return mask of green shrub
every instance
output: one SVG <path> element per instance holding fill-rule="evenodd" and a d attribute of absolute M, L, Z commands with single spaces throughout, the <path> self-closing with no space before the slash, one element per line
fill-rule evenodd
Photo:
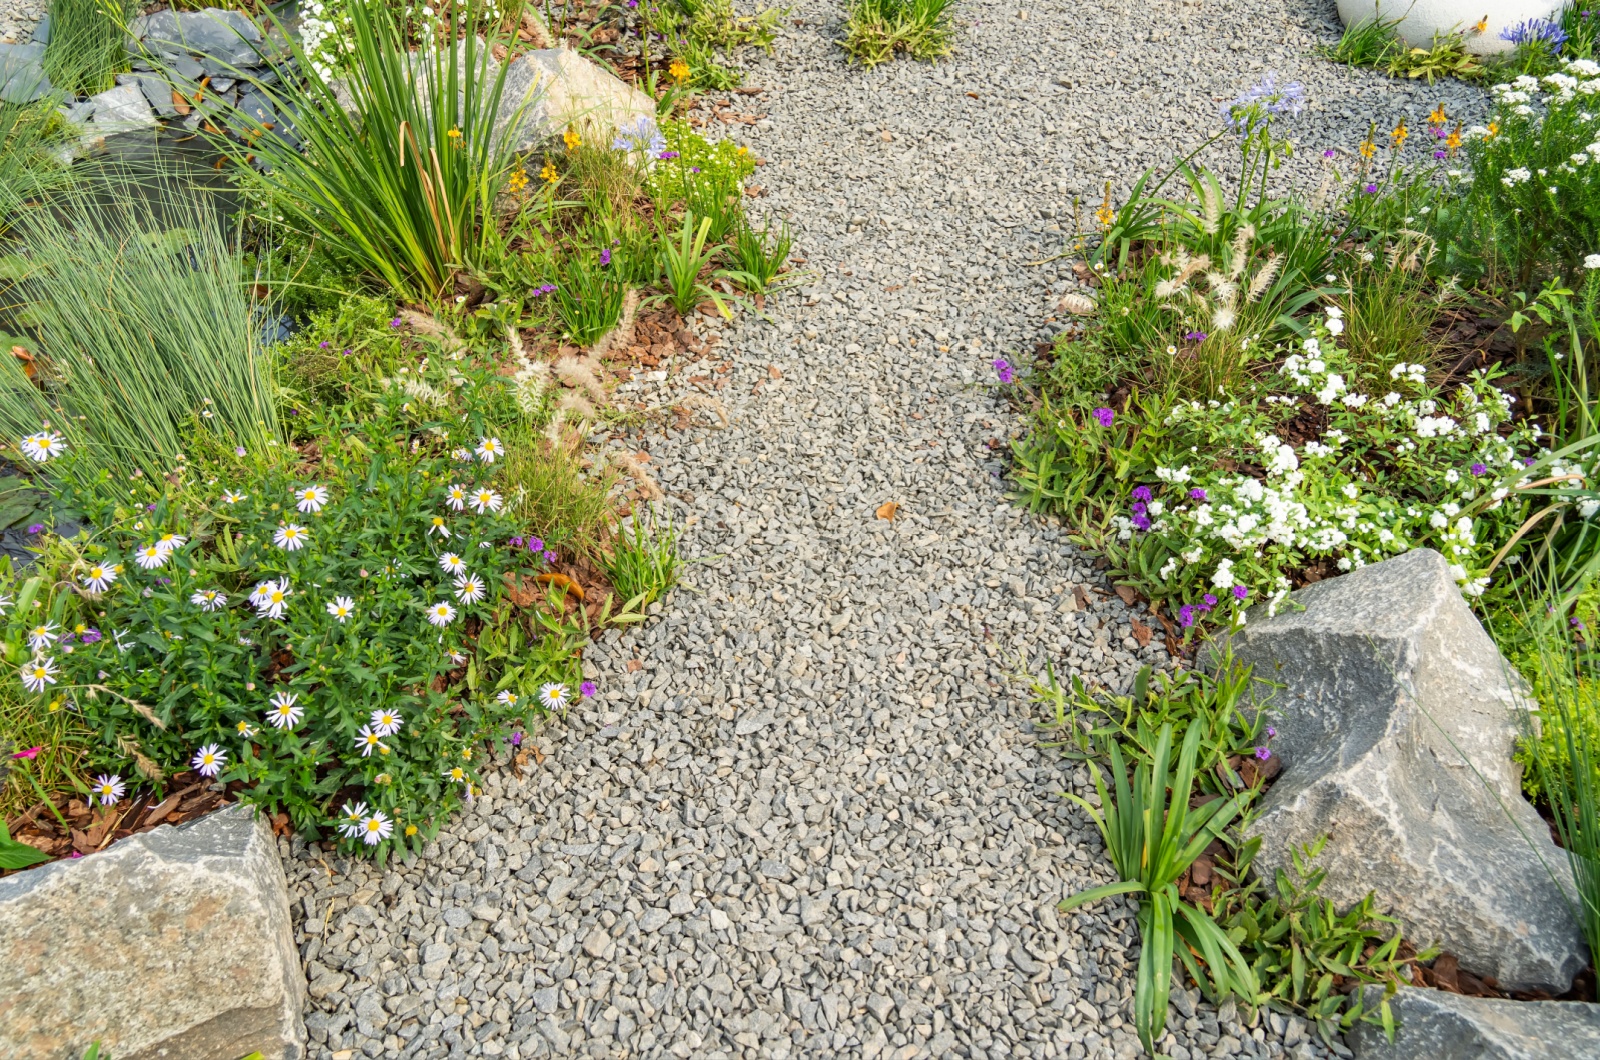
<path fill-rule="evenodd" d="M 896 52 L 902 52 L 913 59 L 930 61 L 950 54 L 954 31 L 950 10 L 953 0 L 852 0 L 847 9 L 845 35 L 840 44 L 850 58 L 870 68 L 893 57 Z"/>
<path fill-rule="evenodd" d="M 1338 63 L 1373 68 L 1384 68 L 1406 49 L 1395 30 L 1402 18 L 1385 19 L 1381 16 L 1379 4 L 1375 3 L 1373 16 L 1349 23 L 1344 29 L 1338 42 L 1328 53 L 1328 57 Z"/>

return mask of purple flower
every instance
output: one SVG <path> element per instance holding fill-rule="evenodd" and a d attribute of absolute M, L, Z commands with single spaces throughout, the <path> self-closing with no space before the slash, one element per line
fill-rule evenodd
<path fill-rule="evenodd" d="M 554 563 L 558 558 L 557 554 L 554 551 L 546 550 L 542 554 L 542 558 L 547 563 Z"/>
<path fill-rule="evenodd" d="M 1526 457 L 1523 461 L 1525 467 L 1532 466 L 1536 462 L 1534 458 L 1530 457 Z"/>
<path fill-rule="evenodd" d="M 1014 378 L 1014 370 L 1007 360 L 1003 358 L 999 358 L 992 361 L 992 366 L 999 380 L 1003 384 L 1009 384 L 1013 382 Z"/>
<path fill-rule="evenodd" d="M 1447 156 L 1446 151 L 1440 149 L 1433 152 L 1432 155 L 1436 160 L 1444 160 Z"/>
<path fill-rule="evenodd" d="M 169 578 L 162 577 L 156 579 L 156 584 L 163 585 L 167 585 L 171 584 L 171 579 Z"/>
<path fill-rule="evenodd" d="M 1324 149 L 1323 157 L 1333 159 L 1336 155 L 1336 151 L 1332 148 Z"/>
<path fill-rule="evenodd" d="M 85 631 L 81 636 L 81 641 L 85 644 L 94 644 L 102 639 L 102 634 L 98 629 L 90 628 Z"/>
<path fill-rule="evenodd" d="M 1559 24 L 1543 18 L 1533 18 L 1504 29 L 1499 34 L 1500 38 L 1516 45 L 1524 45 L 1552 56 L 1559 54 L 1569 37 Z"/>
<path fill-rule="evenodd" d="M 679 152 L 671 150 L 666 150 L 659 153 L 658 159 L 663 161 L 675 159 L 679 157 Z"/>
<path fill-rule="evenodd" d="M 1271 726 L 1268 726 L 1265 731 L 1268 738 L 1275 738 L 1277 732 L 1275 728 Z"/>
<path fill-rule="evenodd" d="M 33 747 L 14 753 L 10 757 L 13 759 L 35 760 L 43 749 L 42 745 Z"/>
<path fill-rule="evenodd" d="M 1191 628 L 1194 624 L 1195 606 L 1186 604 L 1179 608 L 1179 615 L 1180 625 L 1184 628 Z"/>
<path fill-rule="evenodd" d="M 1146 503 L 1142 500 L 1134 502 L 1131 506 L 1130 510 L 1135 517 L 1146 515 L 1147 509 Z"/>
<path fill-rule="evenodd" d="M 352 351 L 349 347 L 342 350 L 342 355 L 347 357 L 351 355 Z"/>
<path fill-rule="evenodd" d="M 36 535 L 41 533 L 45 530 L 43 524 L 36 523 L 30 525 L 27 529 L 27 533 L 30 535 Z"/>
<path fill-rule="evenodd" d="M 690 167 L 690 172 L 694 174 L 699 174 L 702 170 L 698 167 Z"/>
<path fill-rule="evenodd" d="M 1269 118 L 1280 116 L 1293 118 L 1304 110 L 1304 90 L 1300 82 L 1289 82 L 1280 87 L 1275 82 L 1275 74 L 1269 71 L 1259 83 L 1251 87 L 1234 100 L 1221 105 L 1221 117 L 1234 132 L 1246 132 L 1255 127 L 1263 113 Z"/>
<path fill-rule="evenodd" d="M 396 329 L 402 326 L 402 318 L 396 317 L 389 322 L 389 326 Z"/>
<path fill-rule="evenodd" d="M 1264 746 L 1257 746 L 1254 753 L 1255 758 L 1262 761 L 1266 761 L 1272 757 L 1272 753 L 1270 749 Z"/>
<path fill-rule="evenodd" d="M 237 446 L 235 450 L 236 456 L 241 457 L 246 456 L 246 451 L 245 447 L 241 446 Z"/>
<path fill-rule="evenodd" d="M 515 747 L 519 746 L 522 741 L 522 733 L 519 731 L 515 731 L 510 738 L 511 745 Z"/>
<path fill-rule="evenodd" d="M 1200 331 L 1192 331 L 1184 335 L 1184 339 L 1189 341 L 1204 342 L 1208 336 L 1206 332 Z"/>
<path fill-rule="evenodd" d="M 638 7 L 639 0 L 626 0 L 626 6 L 631 9 L 634 9 Z"/>
<path fill-rule="evenodd" d="M 609 266 L 612 260 L 611 249 L 605 248 L 600 251 L 599 262 L 602 267 Z"/>
<path fill-rule="evenodd" d="M 1377 192 L 1378 188 L 1377 184 L 1373 183 L 1365 184 L 1362 189 L 1365 194 L 1374 194 Z"/>
<path fill-rule="evenodd" d="M 319 348 L 325 349 L 329 348 L 331 344 L 325 340 L 319 343 Z"/>
<path fill-rule="evenodd" d="M 597 692 L 597 686 L 595 682 L 591 681 L 583 681 L 580 686 L 580 693 L 583 698 L 593 698 Z"/>
<path fill-rule="evenodd" d="M 1097 408 L 1092 411 L 1094 417 L 1102 427 L 1108 427 L 1112 426 L 1114 419 L 1114 414 L 1112 410 L 1108 408 Z"/>
<path fill-rule="evenodd" d="M 1151 521 L 1148 516 L 1141 512 L 1136 512 L 1131 518 L 1132 525 L 1141 531 L 1148 531 L 1151 527 Z"/>
<path fill-rule="evenodd" d="M 1207 501 L 1207 494 L 1205 490 L 1196 486 L 1190 490 L 1188 494 L 1189 498 L 1196 501 Z"/>
<path fill-rule="evenodd" d="M 1203 602 L 1207 611 L 1215 607 L 1218 602 L 1218 598 L 1213 594 L 1208 593 L 1203 596 Z"/>
<path fill-rule="evenodd" d="M 1248 597 L 1249 590 L 1244 585 L 1235 585 L 1232 589 L 1232 593 L 1237 600 L 1242 601 Z"/>
<path fill-rule="evenodd" d="M 1470 466 L 1470 471 L 1473 476 L 1481 476 L 1487 473 L 1487 467 L 1481 463 L 1475 463 Z"/>
<path fill-rule="evenodd" d="M 535 536 L 531 536 L 526 539 L 526 546 L 529 551 L 538 552 L 543 549 L 544 543 L 541 538 Z"/>
<path fill-rule="evenodd" d="M 1138 501 L 1149 502 L 1152 498 L 1152 493 L 1148 487 L 1142 485 L 1134 488 L 1131 495 L 1134 500 Z"/>

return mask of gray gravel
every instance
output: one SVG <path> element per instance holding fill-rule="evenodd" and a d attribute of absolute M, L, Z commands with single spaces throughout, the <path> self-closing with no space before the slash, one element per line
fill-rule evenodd
<path fill-rule="evenodd" d="M 25 43 L 31 39 L 34 28 L 43 17 L 48 9 L 48 4 L 37 0 L 0 0 L 0 44 Z"/>
<path fill-rule="evenodd" d="M 1310 58 L 1312 44 L 1332 39 L 1332 5 L 1161 2 L 1027 7 L 968 0 L 957 9 L 969 23 L 950 62 L 847 69 L 835 48 L 837 8 L 802 0 L 774 58 L 750 69 L 765 98 L 734 97 L 734 110 L 770 115 L 738 133 L 763 158 L 761 206 L 791 218 L 815 282 L 729 330 L 705 324 L 711 347 L 627 388 L 623 400 L 693 413 L 685 427 L 654 428 L 611 444 L 646 452 L 698 562 L 651 625 L 605 636 L 585 662 L 602 693 L 540 736 L 541 763 L 491 774 L 488 793 L 415 862 L 382 872 L 297 846 L 289 865 L 311 993 L 313 1056 L 696 1057 L 1125 1057 L 1139 1053 L 1129 1017 L 1137 939 L 1128 902 L 1057 915 L 1061 897 L 1112 877 L 1092 827 L 1056 793 L 1084 782 L 1039 742 L 1025 688 L 1010 677 L 1044 665 L 1120 688 L 1142 664 L 1169 665 L 1157 637 L 1141 649 L 1128 611 L 1050 522 L 1022 514 L 1005 499 L 1003 449 L 1021 423 L 994 391 L 989 359 L 1032 351 L 1071 275 L 1064 262 L 1026 266 L 1061 249 L 1061 213 L 1108 178 L 1124 190 L 1144 167 L 1210 133 L 1218 105 L 1268 68 L 1305 81 L 1314 107 L 1298 127 L 1308 181 L 1324 144 L 1355 145 L 1372 117 L 1385 129 L 1404 113 L 1416 129 L 1436 101 L 1469 119 L 1483 104 L 1476 90 L 1400 84 Z M 1298 1021 L 1213 1010 L 1191 994 L 1176 996 L 1165 1049 L 1174 1057 L 1326 1057 Z M 886 501 L 902 506 L 894 523 L 874 517 Z"/>

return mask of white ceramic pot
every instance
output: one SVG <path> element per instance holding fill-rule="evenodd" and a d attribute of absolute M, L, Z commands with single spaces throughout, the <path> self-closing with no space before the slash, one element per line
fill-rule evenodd
<path fill-rule="evenodd" d="M 1410 46 L 1429 47 L 1436 33 L 1442 36 L 1456 30 L 1464 32 L 1466 49 L 1470 52 L 1485 55 L 1509 50 L 1514 46 L 1499 37 L 1502 30 L 1533 18 L 1552 18 L 1562 5 L 1560 0 L 1407 0 L 1378 0 L 1376 10 L 1383 20 L 1402 19 L 1395 29 Z M 1345 26 L 1374 16 L 1374 0 L 1337 0 L 1338 13 Z M 1475 26 L 1484 18 L 1488 22 L 1483 32 L 1476 31 Z"/>

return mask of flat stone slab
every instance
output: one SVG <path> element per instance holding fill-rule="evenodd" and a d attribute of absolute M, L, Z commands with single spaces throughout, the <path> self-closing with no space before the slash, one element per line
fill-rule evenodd
<path fill-rule="evenodd" d="M 1345 1038 L 1358 1060 L 1593 1060 L 1600 1055 L 1600 1005 L 1577 1002 L 1525 1002 L 1472 997 L 1426 988 L 1404 988 L 1389 1002 L 1399 1024 L 1394 1043 L 1388 1041 L 1381 1028 L 1361 1022 Z M 1368 987 L 1366 998 L 1374 1006 L 1383 997 L 1381 988 Z"/>
<path fill-rule="evenodd" d="M 273 1060 L 296 1060 L 304 1054 L 303 1000 L 306 986 L 292 934 L 285 879 L 276 843 L 265 820 L 238 804 L 180 827 L 165 826 L 130 838 L 87 858 L 60 861 L 0 879 L 0 1052 L 8 1060 L 53 1060 L 79 1056 L 97 1039 L 115 1060 L 235 1060 L 256 1051 Z"/>
<path fill-rule="evenodd" d="M 1284 772 L 1263 800 L 1251 832 L 1264 840 L 1257 863 L 1264 874 L 1292 866 L 1291 849 L 1329 837 L 1318 866 L 1328 872 L 1321 893 L 1346 909 L 1372 891 L 1419 947 L 1436 943 L 1458 955 L 1464 968 L 1496 978 L 1501 988 L 1565 991 L 1587 960 L 1579 927 L 1552 874 L 1571 889 L 1569 864 L 1536 811 L 1523 799 L 1512 753 L 1528 703 L 1511 685 L 1518 678 L 1464 602 L 1440 553 L 1420 549 L 1299 590 L 1269 619 L 1263 606 L 1251 609 L 1245 629 L 1232 638 L 1239 662 L 1253 665 L 1256 676 L 1279 685 L 1269 695 Z"/>

